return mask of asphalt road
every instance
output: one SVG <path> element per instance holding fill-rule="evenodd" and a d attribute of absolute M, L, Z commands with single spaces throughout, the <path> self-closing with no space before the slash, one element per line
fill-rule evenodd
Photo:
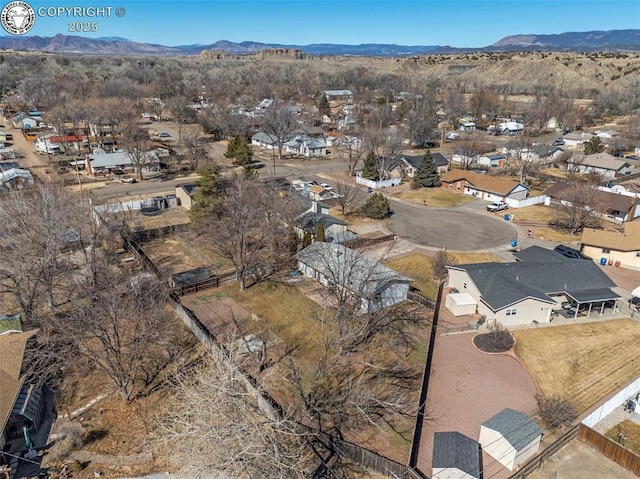
<path fill-rule="evenodd" d="M 419 244 L 439 248 L 445 247 L 452 251 L 471 251 L 486 250 L 499 246 L 508 245 L 516 236 L 516 231 L 506 222 L 494 216 L 480 212 L 478 213 L 463 209 L 428 208 L 403 202 L 390 198 L 393 214 L 387 221 L 387 227 L 397 235 L 411 240 Z"/>

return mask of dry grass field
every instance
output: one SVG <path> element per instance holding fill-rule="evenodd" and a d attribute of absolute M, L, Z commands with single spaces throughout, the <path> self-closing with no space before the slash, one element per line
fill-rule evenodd
<path fill-rule="evenodd" d="M 548 224 L 555 217 L 555 210 L 549 206 L 539 205 L 532 205 L 534 206 L 529 206 L 512 210 L 516 222 L 522 221 L 523 222 L 531 222 L 544 224 Z"/>
<path fill-rule="evenodd" d="M 637 454 L 640 454 L 640 425 L 630 420 L 626 420 L 606 432 L 606 436 L 615 442 L 618 442 L 618 436 L 621 432 L 625 437 L 624 446 Z"/>
<path fill-rule="evenodd" d="M 476 201 L 475 198 L 468 196 L 449 192 L 440 188 L 419 188 L 419 189 L 402 192 L 395 195 L 396 197 L 412 203 L 423 205 L 430 207 L 453 207 Z"/>
<path fill-rule="evenodd" d="M 432 257 L 418 253 L 413 253 L 408 255 L 398 257 L 384 262 L 385 265 L 394 270 L 413 279 L 412 285 L 418 289 L 422 294 L 431 299 L 435 299 L 437 294 L 437 282 L 433 279 L 432 270 Z M 497 257 L 489 253 L 448 253 L 451 264 L 466 264 L 499 261 Z"/>
<path fill-rule="evenodd" d="M 628 319 L 622 319 L 554 327 L 512 331 L 516 339 L 516 353 L 536 379 L 539 387 L 544 394 L 561 396 L 574 402 L 580 413 L 584 412 L 608 394 L 618 389 L 640 374 L 640 361 L 636 361 L 638 350 L 637 344 L 640 340 L 640 324 Z"/>

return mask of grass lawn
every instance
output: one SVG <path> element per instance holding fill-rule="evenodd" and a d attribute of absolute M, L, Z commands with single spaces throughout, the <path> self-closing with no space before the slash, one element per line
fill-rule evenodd
<path fill-rule="evenodd" d="M 554 327 L 512 331 L 517 340 L 515 351 L 535 378 L 542 392 L 547 395 L 555 395 L 571 399 L 581 414 L 611 392 L 618 389 L 640 374 L 640 361 L 635 361 L 637 354 L 637 345 L 640 340 L 640 324 L 628 319 L 621 319 Z"/>
<path fill-rule="evenodd" d="M 550 228 L 545 228 L 536 230 L 534 234 L 534 238 L 567 243 L 569 243 L 581 240 L 581 234 L 576 235 L 572 235 L 568 232 L 549 227 Z"/>
<path fill-rule="evenodd" d="M 423 205 L 430 207 L 453 207 L 476 201 L 474 198 L 469 196 L 450 192 L 440 188 L 419 188 L 419 189 L 402 192 L 395 195 L 396 197 L 412 203 Z"/>
<path fill-rule="evenodd" d="M 640 425 L 630 420 L 626 420 L 607 431 L 606 436 L 618 444 L 618 433 L 623 433 L 626 438 L 624 442 L 624 447 L 632 451 L 636 454 L 640 454 Z"/>
<path fill-rule="evenodd" d="M 280 283 L 273 283 L 261 282 L 241 292 L 236 283 L 219 288 L 228 296 L 244 306 L 248 310 L 253 312 L 267 323 L 268 328 L 287 344 L 297 343 L 308 352 L 312 352 L 316 345 L 314 339 L 318 339 L 322 336 L 313 332 L 319 332 L 320 324 L 315 318 L 322 308 L 311 299 L 300 292 L 298 288 Z"/>
<path fill-rule="evenodd" d="M 437 282 L 433 279 L 432 272 L 432 257 L 417 253 L 413 253 L 408 255 L 392 259 L 384 262 L 385 265 L 415 280 L 412 284 L 415 287 L 425 296 L 431 299 L 435 299 L 437 294 Z M 460 264 L 490 262 L 499 261 L 493 254 L 487 253 L 448 253 L 451 264 Z"/>
<path fill-rule="evenodd" d="M 547 224 L 555 217 L 555 210 L 550 207 L 542 205 L 535 205 L 517 209 L 510 210 L 514 217 L 516 223 L 520 221 L 525 222 L 533 222 Z"/>

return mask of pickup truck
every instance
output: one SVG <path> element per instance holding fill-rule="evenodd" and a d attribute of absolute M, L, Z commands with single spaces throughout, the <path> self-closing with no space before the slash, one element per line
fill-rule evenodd
<path fill-rule="evenodd" d="M 504 202 L 495 202 L 487 206 L 487 211 L 491 212 L 495 212 L 508 209 L 508 205 Z"/>

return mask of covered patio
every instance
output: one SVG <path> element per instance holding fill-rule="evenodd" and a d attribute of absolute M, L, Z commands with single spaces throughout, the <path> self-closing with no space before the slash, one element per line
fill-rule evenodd
<path fill-rule="evenodd" d="M 614 316 L 619 309 L 617 302 L 620 297 L 619 295 L 607 288 L 596 289 L 575 291 L 568 291 L 564 294 L 571 300 L 568 308 L 562 308 L 567 313 L 562 315 L 569 318 L 572 313 L 575 320 L 580 316 L 591 317 L 592 312 L 600 316 L 604 315 L 607 309 L 611 309 L 611 315 Z"/>

